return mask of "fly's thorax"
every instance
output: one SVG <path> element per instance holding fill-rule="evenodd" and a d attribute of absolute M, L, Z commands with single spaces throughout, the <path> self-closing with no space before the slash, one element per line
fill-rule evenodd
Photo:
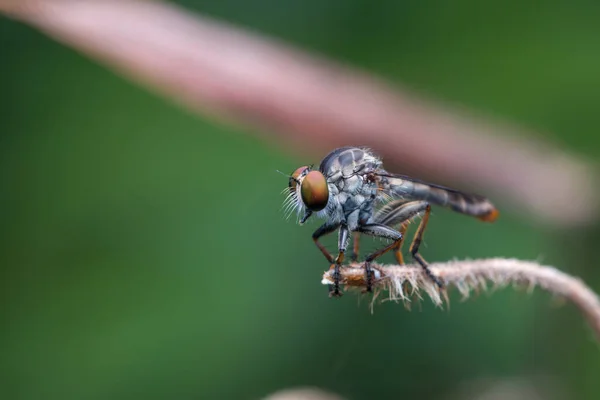
<path fill-rule="evenodd" d="M 360 172 L 371 169 L 376 169 L 381 165 L 381 161 L 372 153 L 367 149 L 355 147 L 343 147 L 335 150 L 328 154 L 322 161 L 319 169 L 330 181 L 335 182 L 342 178 L 346 179 Z"/>
<path fill-rule="evenodd" d="M 365 197 L 359 194 L 351 195 L 347 193 L 341 193 L 339 196 L 340 203 L 345 211 L 347 212 L 355 210 L 361 208 L 365 201 Z"/>
<path fill-rule="evenodd" d="M 316 214 L 318 218 L 321 218 L 333 222 L 340 222 L 344 221 L 343 213 L 343 209 L 340 203 L 339 194 L 340 192 L 336 185 L 329 183 L 329 199 L 326 208 L 320 211 Z"/>
<path fill-rule="evenodd" d="M 333 187 L 331 191 L 343 212 L 343 214 L 347 216 L 354 211 L 364 208 L 367 201 L 374 201 L 377 193 L 377 184 L 365 178 L 365 176 L 361 174 L 354 174 L 345 178 L 341 176 L 336 180 L 331 182 L 330 186 Z"/>

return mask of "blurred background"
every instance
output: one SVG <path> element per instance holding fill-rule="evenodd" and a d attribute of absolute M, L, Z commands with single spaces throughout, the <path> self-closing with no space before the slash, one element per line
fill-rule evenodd
<path fill-rule="evenodd" d="M 0 319 L 0 397 L 8 399 L 258 399 L 285 388 L 316 386 L 350 399 L 600 399 L 600 347 L 577 309 L 537 290 L 532 295 L 508 289 L 462 302 L 454 292 L 450 311 L 440 310 L 427 301 L 409 312 L 400 305 L 385 303 L 370 313 L 368 302 L 348 293 L 339 301 L 329 299 L 320 279 L 327 265 L 309 237 L 318 223 L 300 227 L 283 218 L 281 191 L 288 182 L 278 173 L 319 161 L 327 152 L 320 149 L 311 155 L 252 134 L 248 130 L 193 114 L 128 81 L 22 23 L 0 17 Z M 198 1 L 177 1 L 191 10 L 258 31 L 369 72 L 445 102 L 518 123 L 542 134 L 562 148 L 593 160 L 600 158 L 600 100 L 599 5 L 593 2 L 551 2 L 541 6 L 511 0 L 485 6 L 474 0 L 421 2 L 348 0 Z M 583 278 L 594 290 L 600 290 L 600 270 L 595 264 L 600 224 L 558 229 L 508 209 L 494 226 L 436 208 L 426 236 L 424 256 L 431 261 L 499 256 L 538 260 Z M 334 249 L 335 237 L 324 239 Z M 365 249 L 378 243 L 365 240 Z"/>

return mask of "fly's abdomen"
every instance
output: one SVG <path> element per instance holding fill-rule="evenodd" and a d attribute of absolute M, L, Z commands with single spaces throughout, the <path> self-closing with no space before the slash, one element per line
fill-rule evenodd
<path fill-rule="evenodd" d="M 485 197 L 474 194 L 465 193 L 452 189 L 433 184 L 384 175 L 381 179 L 381 186 L 384 191 L 395 197 L 397 196 L 411 200 L 423 200 L 432 204 L 450 208 L 454 211 L 464 214 L 474 216 L 481 220 L 488 222 L 492 222 L 498 217 L 499 213 L 493 204 Z"/>

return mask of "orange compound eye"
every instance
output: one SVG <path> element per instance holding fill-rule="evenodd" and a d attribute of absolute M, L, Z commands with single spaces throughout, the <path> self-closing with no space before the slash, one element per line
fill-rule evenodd
<path fill-rule="evenodd" d="M 304 171 L 308 169 L 308 166 L 302 166 L 294 171 L 289 180 L 289 188 L 291 193 L 295 193 L 297 188 L 297 183 L 300 177 L 303 173 Z"/>
<path fill-rule="evenodd" d="M 329 192 L 327 182 L 322 173 L 318 171 L 311 171 L 303 178 L 301 185 L 301 191 L 302 201 L 309 210 L 315 211 L 319 211 L 325 208 L 327 205 L 329 197 Z"/>

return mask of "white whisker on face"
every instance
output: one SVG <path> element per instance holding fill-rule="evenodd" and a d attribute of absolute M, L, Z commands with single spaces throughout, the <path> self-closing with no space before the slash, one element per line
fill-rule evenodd
<path fill-rule="evenodd" d="M 294 202 L 290 202 L 286 207 L 285 212 L 284 212 L 286 220 L 290 218 L 293 213 L 295 208 L 295 204 Z"/>
<path fill-rule="evenodd" d="M 289 218 L 289 214 L 294 204 L 293 199 L 292 199 L 289 197 L 285 199 L 283 204 L 282 206 L 282 210 L 284 214 L 286 217 L 286 219 Z"/>
<path fill-rule="evenodd" d="M 292 201 L 291 201 L 289 196 L 285 198 L 282 204 L 281 210 L 284 211 L 286 211 L 290 206 L 291 203 L 292 205 Z"/>
<path fill-rule="evenodd" d="M 282 210 L 286 212 L 290 210 L 289 209 L 293 207 L 293 201 L 288 199 L 285 201 L 284 202 L 282 208 Z"/>
<path fill-rule="evenodd" d="M 285 220 L 288 220 L 294 212 L 300 213 L 302 207 L 301 203 L 298 199 L 298 193 L 294 192 L 295 191 L 290 190 L 290 187 L 285 187 L 281 193 L 286 195 L 282 204 L 281 211 L 283 212 Z"/>

